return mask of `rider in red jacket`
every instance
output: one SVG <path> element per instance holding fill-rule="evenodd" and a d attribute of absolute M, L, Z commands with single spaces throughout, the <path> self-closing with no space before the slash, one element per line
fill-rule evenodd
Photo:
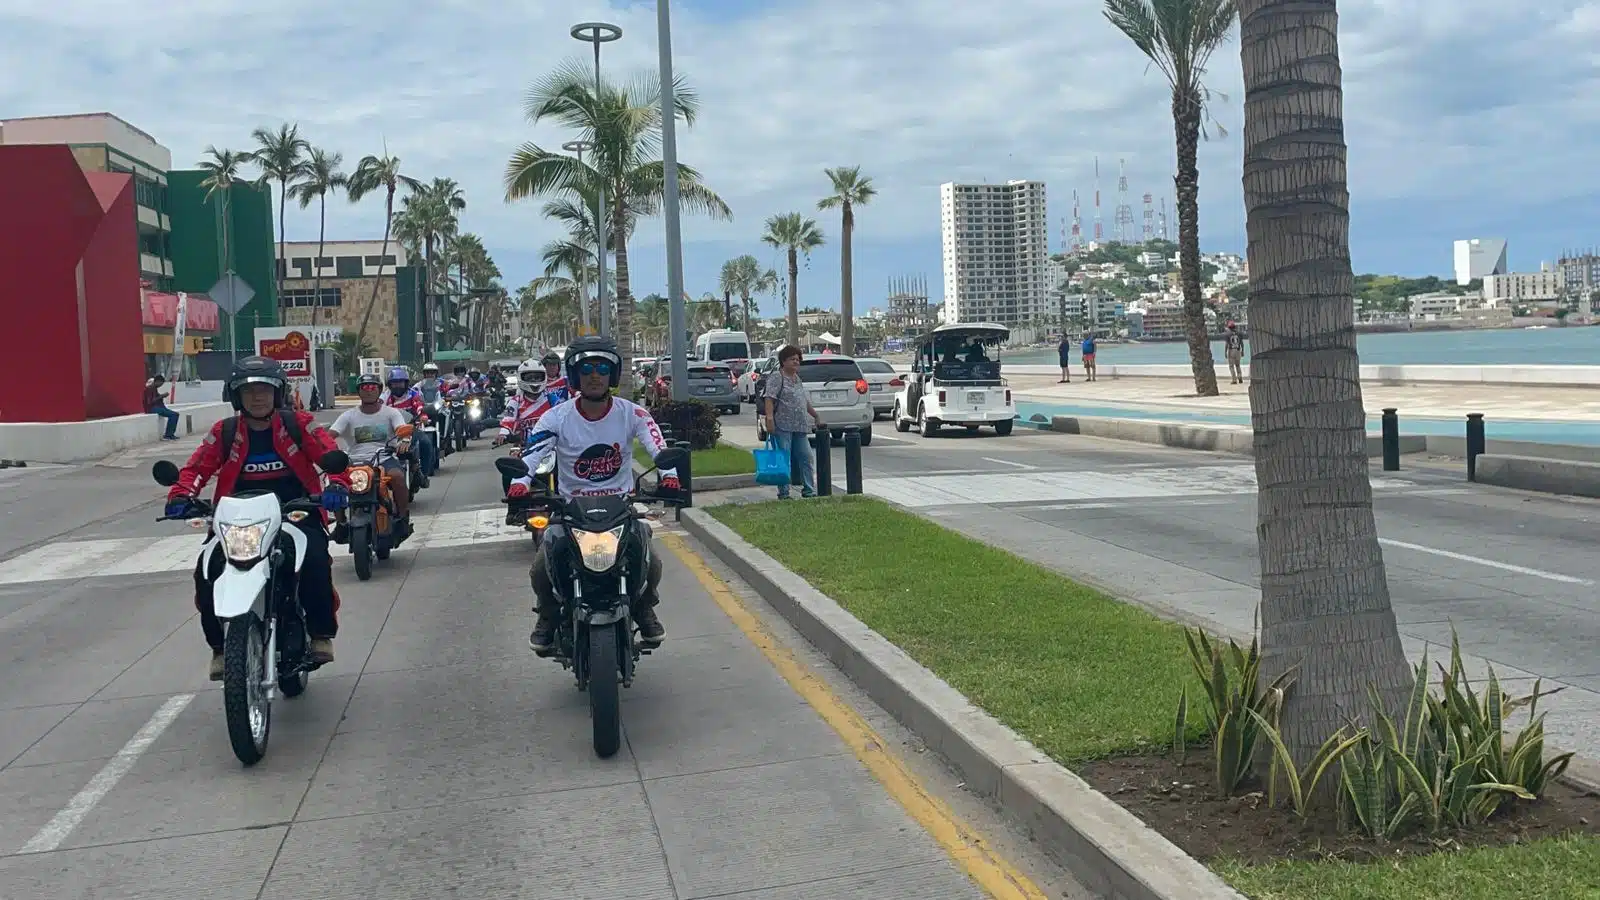
<path fill-rule="evenodd" d="M 194 499 L 208 480 L 215 479 L 214 500 L 244 491 L 272 491 L 284 502 L 320 493 L 325 511 L 336 511 L 348 504 L 348 480 L 342 475 L 326 475 L 326 487 L 315 463 L 327 453 L 339 449 L 333 436 L 315 424 L 311 414 L 289 409 L 289 384 L 277 362 L 263 357 L 248 357 L 237 362 L 227 384 L 227 394 L 238 414 L 233 420 L 231 446 L 222 446 L 226 420 L 216 424 L 183 467 L 167 498 L 166 516 L 189 516 Z M 333 661 L 332 641 L 337 631 L 338 594 L 333 585 L 326 527 L 304 527 L 308 545 L 299 575 L 299 595 L 310 637 L 309 652 L 311 659 L 324 663 Z M 214 653 L 209 672 L 211 680 L 221 680 L 224 631 L 213 611 L 212 583 L 198 563 L 194 575 L 196 590 L 195 600 L 205 638 Z"/>

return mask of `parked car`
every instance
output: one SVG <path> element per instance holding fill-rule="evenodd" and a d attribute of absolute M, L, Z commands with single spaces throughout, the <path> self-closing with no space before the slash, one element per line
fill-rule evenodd
<path fill-rule="evenodd" d="M 738 389 L 743 402 L 752 403 L 757 402 L 757 391 L 760 380 L 777 368 L 776 355 L 770 355 L 762 359 L 753 360 L 747 369 L 738 377 Z"/>
<path fill-rule="evenodd" d="M 874 418 L 892 412 L 896 395 L 904 385 L 904 381 L 889 362 L 878 358 L 860 357 L 855 359 L 869 387 L 869 394 L 874 413 Z"/>
<path fill-rule="evenodd" d="M 690 398 L 704 402 L 715 407 L 721 412 L 737 415 L 740 410 L 740 402 L 731 368 L 725 363 L 694 360 L 689 362 L 687 373 L 687 393 Z M 666 383 L 670 389 L 670 377 Z"/>
<path fill-rule="evenodd" d="M 801 360 L 799 376 L 807 390 L 810 402 L 829 431 L 832 441 L 842 440 L 844 428 L 854 426 L 859 428 L 862 446 L 870 445 L 872 437 L 872 423 L 875 417 L 872 404 L 868 397 L 871 389 L 855 359 L 837 354 L 804 354 Z M 760 404 L 757 405 L 756 420 L 758 439 L 766 440 Z M 777 371 L 774 356 L 772 371 Z"/>

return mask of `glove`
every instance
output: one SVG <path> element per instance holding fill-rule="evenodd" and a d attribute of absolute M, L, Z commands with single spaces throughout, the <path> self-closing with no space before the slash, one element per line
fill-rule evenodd
<path fill-rule="evenodd" d="M 524 497 L 529 494 L 529 490 L 528 486 L 520 483 L 514 483 L 507 489 L 507 498 L 515 498 Z"/>
<path fill-rule="evenodd" d="M 507 441 L 507 437 L 504 435 L 497 435 L 490 446 L 493 448 L 497 448 L 504 445 Z"/>
<path fill-rule="evenodd" d="M 349 505 L 348 488 L 343 483 L 331 482 L 324 487 L 321 496 L 321 502 L 324 509 L 330 512 L 338 512 L 347 509 Z"/>
<path fill-rule="evenodd" d="M 191 498 L 187 496 L 177 496 L 179 497 L 169 498 L 164 509 L 164 515 L 168 517 L 185 517 L 191 506 Z"/>

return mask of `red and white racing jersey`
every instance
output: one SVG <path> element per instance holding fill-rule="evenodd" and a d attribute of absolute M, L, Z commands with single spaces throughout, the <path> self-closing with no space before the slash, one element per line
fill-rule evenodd
<path fill-rule="evenodd" d="M 566 401 L 543 414 L 539 419 L 528 450 L 522 457 L 531 471 L 552 451 L 556 454 L 557 491 L 564 497 L 627 494 L 633 489 L 632 448 L 635 441 L 643 445 L 651 458 L 668 448 L 659 427 L 647 410 L 625 399 L 612 397 L 607 410 L 596 419 L 587 418 L 579 409 L 577 399 Z M 678 481 L 677 472 L 673 469 L 660 472 L 663 487 L 676 488 Z M 531 487 L 531 476 L 516 481 Z"/>

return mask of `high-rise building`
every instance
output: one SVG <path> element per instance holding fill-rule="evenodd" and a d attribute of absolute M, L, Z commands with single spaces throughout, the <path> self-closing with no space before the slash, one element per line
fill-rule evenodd
<path fill-rule="evenodd" d="M 1454 272 L 1458 285 L 1466 285 L 1490 275 L 1507 274 L 1507 245 L 1505 239 L 1469 239 L 1454 241 Z"/>
<path fill-rule="evenodd" d="M 1046 267 L 1048 255 L 1045 183 L 1039 181 L 1012 180 L 1002 184 L 942 184 L 940 188 L 944 294 L 943 321 L 948 322 L 992 322 L 1014 328 L 1043 326 L 1050 314 Z"/>

